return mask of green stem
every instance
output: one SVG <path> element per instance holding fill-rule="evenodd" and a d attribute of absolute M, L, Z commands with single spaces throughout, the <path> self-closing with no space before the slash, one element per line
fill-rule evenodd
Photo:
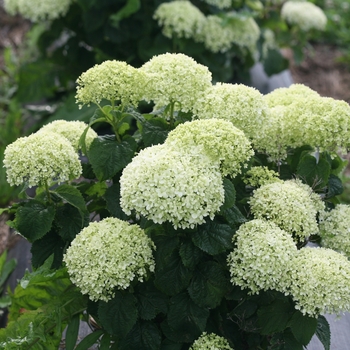
<path fill-rule="evenodd" d="M 45 183 L 45 188 L 48 198 L 49 203 L 53 202 L 52 201 L 51 195 L 49 189 L 48 183 L 46 181 Z"/>
<path fill-rule="evenodd" d="M 170 107 L 170 123 L 171 129 L 174 125 L 174 110 L 175 102 L 171 102 Z"/>

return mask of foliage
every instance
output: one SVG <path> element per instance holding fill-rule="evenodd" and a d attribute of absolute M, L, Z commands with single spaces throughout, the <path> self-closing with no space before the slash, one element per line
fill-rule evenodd
<path fill-rule="evenodd" d="M 233 349 L 304 349 L 315 333 L 326 349 L 330 349 L 330 329 L 323 315 L 327 312 L 339 313 L 350 310 L 348 287 L 350 276 L 350 263 L 343 255 L 330 249 L 304 247 L 309 242 L 320 241 L 319 218 L 336 209 L 343 189 L 339 175 L 345 163 L 336 153 L 338 147 L 347 147 L 350 130 L 350 109 L 343 106 L 333 124 L 326 119 L 328 108 L 319 108 L 332 101 L 315 93 L 308 103 L 304 103 L 305 86 L 295 85 L 268 96 L 260 96 L 260 105 L 246 95 L 246 110 L 242 104 L 238 114 L 249 110 L 253 120 L 264 109 L 266 120 L 254 134 L 251 125 L 240 124 L 241 118 L 211 118 L 200 119 L 199 100 L 204 107 L 211 86 L 198 85 L 192 100 L 183 78 L 184 96 L 171 84 L 179 84 L 179 75 L 188 69 L 182 54 L 163 54 L 152 59 L 163 63 L 162 69 L 149 72 L 142 67 L 127 84 L 145 83 L 145 94 L 151 102 L 140 104 L 146 113 L 134 107 L 124 86 L 117 91 L 106 91 L 104 96 L 117 98 L 98 104 L 80 138 L 80 152 L 73 136 L 63 143 L 61 131 L 38 130 L 33 136 L 49 135 L 57 141 L 36 150 L 41 156 L 27 158 L 31 166 L 40 160 L 41 169 L 53 162 L 44 155 L 72 144 L 69 152 L 79 152 L 82 172 L 74 179 L 66 179 L 53 172 L 29 183 L 22 177 L 23 189 L 35 185 L 35 194 L 7 209 L 15 217 L 9 224 L 32 243 L 32 261 L 34 272 L 26 274 L 13 294 L 8 328 L 0 331 L 0 343 L 4 349 L 53 349 L 58 347 L 61 332 L 67 324 L 68 349 L 74 349 L 80 320 L 94 319 L 98 327 L 78 345 L 77 349 L 85 349 L 97 342 L 101 349 L 204 349 L 214 343 Z M 312 114 L 314 126 L 321 130 L 325 122 L 339 131 L 327 131 L 327 143 L 320 145 L 311 128 L 301 122 L 307 114 Z M 85 142 L 92 127 L 101 124 L 109 125 L 108 133 Z M 157 90 L 152 98 L 154 83 L 162 81 L 170 85 L 163 100 Z M 14 171 L 16 155 L 6 151 L 6 171 Z M 279 140 L 269 142 L 274 122 L 279 124 Z M 228 104 L 241 103 L 234 92 L 226 96 Z M 201 74 L 203 67 L 192 60 L 193 72 Z M 94 94 L 87 83 L 78 88 Z M 31 136 L 26 139 L 36 145 L 39 139 Z M 21 139 L 7 147 L 14 150 Z M 300 139 L 313 144 L 298 144 Z M 288 129 L 291 118 L 295 128 Z"/>

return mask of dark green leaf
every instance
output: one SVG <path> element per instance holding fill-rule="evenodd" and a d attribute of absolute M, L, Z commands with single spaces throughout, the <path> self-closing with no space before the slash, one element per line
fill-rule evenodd
<path fill-rule="evenodd" d="M 88 335 L 81 341 L 80 342 L 75 349 L 76 350 L 84 350 L 88 349 L 96 343 L 103 333 L 103 331 L 101 330 L 97 330 L 92 333 Z"/>
<path fill-rule="evenodd" d="M 86 211 L 86 207 L 84 199 L 82 195 L 78 189 L 70 185 L 64 184 L 55 189 L 53 192 L 57 195 L 62 199 L 74 207 L 75 207 L 81 211 Z"/>
<path fill-rule="evenodd" d="M 108 302 L 104 302 L 100 301 L 98 308 L 98 312 L 99 320 L 102 326 L 109 334 L 114 335 L 120 338 L 124 338 L 128 332 L 129 332 L 136 322 L 138 314 L 136 304 L 137 300 L 133 295 L 127 292 L 123 292 L 117 291 L 114 298 Z"/>
<path fill-rule="evenodd" d="M 163 144 L 166 139 L 169 132 L 169 126 L 165 119 L 157 117 L 149 120 L 144 120 L 142 124 L 142 130 L 141 132 L 144 144 L 147 147 L 158 144 Z"/>
<path fill-rule="evenodd" d="M 111 341 L 111 336 L 109 334 L 105 333 L 102 337 L 100 341 L 100 343 L 99 350 L 108 350 L 110 349 Z"/>
<path fill-rule="evenodd" d="M 161 344 L 160 350 L 181 350 L 182 348 L 182 343 L 174 342 L 168 339 L 165 339 Z"/>
<path fill-rule="evenodd" d="M 282 333 L 277 333 L 272 336 L 269 349 L 278 350 L 302 350 L 304 349 L 303 345 L 296 340 L 293 335 L 289 328 Z"/>
<path fill-rule="evenodd" d="M 329 323 L 328 322 L 324 316 L 320 315 L 318 318 L 317 323 L 316 334 L 318 338 L 323 345 L 324 346 L 324 350 L 330 350 L 331 335 Z"/>
<path fill-rule="evenodd" d="M 192 241 L 185 241 L 181 246 L 179 251 L 180 255 L 180 256 L 185 267 L 192 269 L 199 263 L 205 254 L 204 252 L 194 245 Z"/>
<path fill-rule="evenodd" d="M 120 204 L 120 186 L 119 182 L 115 182 L 112 186 L 107 189 L 103 197 L 106 201 L 106 207 L 112 216 L 118 218 L 122 220 L 127 220 L 128 216 L 122 211 Z"/>
<path fill-rule="evenodd" d="M 329 179 L 328 183 L 327 198 L 333 197 L 338 195 L 342 194 L 344 190 L 342 182 L 339 177 L 336 176 L 332 174 L 331 173 Z"/>
<path fill-rule="evenodd" d="M 123 18 L 127 18 L 140 9 L 141 5 L 141 1 L 139 0 L 127 0 L 126 4 L 116 13 L 109 17 L 112 20 L 113 26 L 118 27 L 120 22 Z"/>
<path fill-rule="evenodd" d="M 220 224 L 209 220 L 206 224 L 199 226 L 192 236 L 192 240 L 195 245 L 202 250 L 207 253 L 211 255 L 216 255 L 223 252 L 233 248 L 232 239 L 234 232 L 231 227 L 225 224 Z"/>
<path fill-rule="evenodd" d="M 17 264 L 17 263 L 16 259 L 13 258 L 5 262 L 0 271 L 0 294 L 1 292 L 1 287 L 2 287 L 9 276 L 13 271 L 15 268 Z"/>
<path fill-rule="evenodd" d="M 111 179 L 117 172 L 121 170 L 131 161 L 134 156 L 137 146 L 136 142 L 132 138 L 128 138 L 120 143 L 117 142 L 114 136 L 106 136 L 96 137 L 90 146 L 88 153 L 89 160 L 97 177 L 101 181 Z"/>
<path fill-rule="evenodd" d="M 219 264 L 215 262 L 209 261 L 201 264 L 195 272 L 189 287 L 188 290 L 189 294 L 194 302 L 198 305 L 202 307 L 214 308 L 220 304 L 223 297 L 228 291 L 230 287 L 229 281 L 229 277 L 226 270 L 223 269 Z"/>
<path fill-rule="evenodd" d="M 328 183 L 328 179 L 330 174 L 331 167 L 328 161 L 320 156 L 318 163 L 314 156 L 309 155 L 305 155 L 300 161 L 298 165 L 297 171 L 297 175 L 311 187 L 314 188 L 322 188 Z"/>
<path fill-rule="evenodd" d="M 80 318 L 79 314 L 76 314 L 71 320 L 67 327 L 65 341 L 66 350 L 74 350 L 78 337 L 79 328 L 80 324 Z"/>
<path fill-rule="evenodd" d="M 264 70 L 268 76 L 270 76 L 274 74 L 277 74 L 288 68 L 289 63 L 287 59 L 282 56 L 280 50 L 276 49 L 270 49 L 267 51 L 267 55 L 265 58 L 263 62 Z"/>
<path fill-rule="evenodd" d="M 239 225 L 238 226 L 247 221 L 247 218 L 245 217 L 244 216 L 237 207 L 236 205 L 232 206 L 232 207 L 222 211 L 220 213 L 227 221 L 230 225 L 235 226 Z"/>
<path fill-rule="evenodd" d="M 288 322 L 292 315 L 294 309 L 287 299 L 277 299 L 270 304 L 266 305 L 262 307 L 258 310 L 258 321 L 261 328 L 261 334 L 268 335 L 276 332 L 280 332 L 286 329 Z"/>
<path fill-rule="evenodd" d="M 223 204 L 220 209 L 221 210 L 223 210 L 227 209 L 231 207 L 235 204 L 236 198 L 236 192 L 235 188 L 233 184 L 229 179 L 225 178 L 223 180 L 223 184 L 225 192 L 225 199 Z"/>
<path fill-rule="evenodd" d="M 317 319 L 312 317 L 304 316 L 300 311 L 296 311 L 289 322 L 289 325 L 294 336 L 297 341 L 302 344 L 306 346 L 310 342 L 313 335 L 315 334 L 317 326 Z"/>
<path fill-rule="evenodd" d="M 257 310 L 258 306 L 254 301 L 247 299 L 240 302 L 237 307 L 235 307 L 233 311 L 229 314 L 232 316 L 236 316 L 235 317 L 241 320 L 243 319 L 247 319 L 252 316 L 254 315 Z"/>
<path fill-rule="evenodd" d="M 20 234 L 24 236 L 29 242 L 33 242 L 43 237 L 46 233 L 50 231 L 55 214 L 55 209 L 52 205 L 48 206 L 34 200 L 32 200 L 24 205 L 17 209 L 15 222 L 16 228 Z"/>

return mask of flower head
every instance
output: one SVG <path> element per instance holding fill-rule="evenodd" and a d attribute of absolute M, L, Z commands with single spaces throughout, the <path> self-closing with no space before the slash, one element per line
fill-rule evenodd
<path fill-rule="evenodd" d="M 232 6 L 232 0 L 201 0 L 203 1 L 210 5 L 214 6 L 220 9 L 224 9 L 229 8 Z"/>
<path fill-rule="evenodd" d="M 319 225 L 320 231 L 320 235 L 322 239 L 322 245 L 327 248 L 333 249 L 344 254 L 350 259 L 350 206 L 345 204 L 338 204 L 333 210 L 329 211 L 323 211 L 320 216 L 320 221 Z"/>
<path fill-rule="evenodd" d="M 176 107 L 180 106 L 179 110 L 186 112 L 190 111 L 197 100 L 211 84 L 211 74 L 206 66 L 199 64 L 191 58 L 183 54 L 175 54 L 168 53 L 155 56 L 141 67 L 141 70 L 146 73 L 148 82 L 144 96 L 145 101 L 154 101 L 157 107 L 163 107 L 175 102 L 179 103 Z"/>
<path fill-rule="evenodd" d="M 72 282 L 81 289 L 82 294 L 88 294 L 90 299 L 94 301 L 101 300 L 108 301 L 113 297 L 115 288 L 122 290 L 128 288 L 133 280 L 142 281 L 149 271 L 153 272 L 155 267 L 152 252 L 155 247 L 151 240 L 138 225 L 131 225 L 125 221 L 120 220 L 116 218 L 107 218 L 99 222 L 93 222 L 79 233 L 72 242 L 63 258 L 65 262 Z"/>
<path fill-rule="evenodd" d="M 331 314 L 338 314 L 342 312 L 350 310 L 350 295 L 349 291 L 350 279 L 350 263 L 345 256 L 330 249 L 322 248 L 313 248 L 305 247 L 298 251 L 292 262 L 293 269 L 292 274 L 292 278 L 291 293 L 296 303 L 296 307 L 305 315 L 316 317 L 320 314 L 330 313 Z"/>
<path fill-rule="evenodd" d="M 120 180 L 121 190 L 121 207 L 126 214 L 130 214 L 132 210 L 156 223 L 171 222 L 175 228 L 188 228 L 205 222 L 205 218 L 209 216 L 212 219 L 224 201 L 224 192 L 222 178 L 218 168 L 218 164 L 202 153 L 190 154 L 172 149 L 163 145 L 157 145 L 142 150 L 124 169 Z"/>
<path fill-rule="evenodd" d="M 113 60 L 108 60 L 89 69 L 78 77 L 77 84 L 76 101 L 82 104 L 81 105 L 93 103 L 98 104 L 104 99 L 111 101 L 120 101 L 122 105 L 129 105 L 127 104 L 137 105 L 141 98 L 145 85 L 145 77 L 142 71 L 133 67 L 125 62 Z"/>
<path fill-rule="evenodd" d="M 279 179 L 279 177 L 278 173 L 272 170 L 270 170 L 266 167 L 264 166 L 254 166 L 256 167 L 252 167 L 249 171 L 247 171 L 243 179 L 243 182 L 248 185 L 254 187 L 258 187 L 271 183 L 277 182 L 281 182 L 283 181 Z"/>
<path fill-rule="evenodd" d="M 233 350 L 229 345 L 228 341 L 224 338 L 213 333 L 207 334 L 209 333 L 204 332 L 192 345 L 189 349 L 190 350 Z"/>
<path fill-rule="evenodd" d="M 79 142 L 80 138 L 84 131 L 88 126 L 87 124 L 81 121 L 76 121 L 56 120 L 42 127 L 38 132 L 52 132 L 57 133 L 63 136 L 68 139 L 76 151 L 80 150 Z M 98 136 L 96 132 L 91 128 L 89 128 L 85 139 L 86 145 L 88 149 L 92 142 L 97 136 Z"/>
<path fill-rule="evenodd" d="M 327 22 L 327 18 L 322 9 L 310 2 L 306 1 L 286 1 L 283 5 L 281 9 L 281 17 L 287 22 L 292 25 L 297 25 L 302 31 L 308 31 L 312 29 L 323 30 L 325 29 Z"/>
<path fill-rule="evenodd" d="M 171 38 L 176 35 L 179 38 L 193 38 L 196 34 L 199 26 L 201 22 L 205 20 L 204 14 L 195 6 L 189 1 L 184 0 L 179 0 L 166 3 L 162 3 L 156 10 L 153 17 L 155 19 L 158 21 L 158 25 L 162 27 L 162 32 L 166 37 Z"/>
<path fill-rule="evenodd" d="M 26 183 L 29 187 L 50 184 L 54 181 L 63 182 L 73 179 L 79 178 L 82 172 L 82 168 L 77 153 L 69 141 L 64 137 L 56 133 L 48 132 L 39 132 L 26 137 L 22 137 L 6 147 L 4 155 L 4 165 L 6 169 L 8 182 L 12 185 L 19 185 Z"/>
<path fill-rule="evenodd" d="M 193 147 L 196 153 L 199 147 L 205 154 L 211 158 L 213 162 L 218 162 L 223 176 L 230 174 L 233 177 L 240 173 L 242 165 L 254 154 L 249 141 L 246 137 L 243 132 L 235 127 L 228 121 L 220 119 L 209 119 L 205 120 L 198 120 L 178 125 L 175 130 L 171 131 L 166 140 L 165 145 L 176 148 L 180 148 L 186 152 L 190 152 Z"/>
<path fill-rule="evenodd" d="M 284 293 L 288 293 L 291 281 L 290 279 L 291 261 L 297 252 L 296 246 L 290 234 L 282 230 L 272 222 L 258 219 L 242 224 L 234 236 L 235 247 L 228 257 L 228 264 L 231 276 L 231 283 L 250 290 L 252 294 L 257 294 L 263 290 L 276 290 Z"/>
<path fill-rule="evenodd" d="M 54 0 L 44 0 L 46 1 L 38 0 L 4 0 L 4 6 L 7 12 L 13 15 L 19 14 L 33 22 L 38 22 L 44 20 L 53 20 L 57 18 L 66 14 L 73 0 L 62 0 L 58 1 Z"/>
<path fill-rule="evenodd" d="M 313 234 L 319 233 L 316 218 L 317 212 L 314 203 L 305 187 L 299 186 L 296 182 L 290 181 L 283 182 L 276 182 L 262 186 L 254 191 L 253 195 L 250 200 L 251 210 L 255 218 L 260 219 L 265 219 L 274 222 L 279 227 L 287 232 L 298 240 L 303 239 Z"/>
<path fill-rule="evenodd" d="M 268 121 L 268 117 L 269 109 L 261 93 L 254 88 L 239 84 L 217 83 L 207 90 L 205 94 L 197 102 L 194 107 L 194 112 L 199 119 L 207 119 L 218 118 L 228 120 L 236 127 L 242 130 L 248 138 L 255 142 L 256 139 L 262 137 L 263 127 Z"/>

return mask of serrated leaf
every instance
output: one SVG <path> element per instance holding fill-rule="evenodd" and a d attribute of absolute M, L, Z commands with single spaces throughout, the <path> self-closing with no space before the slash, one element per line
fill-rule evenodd
<path fill-rule="evenodd" d="M 99 320 L 102 326 L 109 334 L 117 336 L 119 338 L 124 338 L 134 325 L 137 319 L 138 313 L 136 304 L 137 302 L 136 298 L 131 294 L 127 292 L 123 292 L 117 291 L 114 298 L 107 302 L 100 301 L 98 307 L 98 314 Z"/>
<path fill-rule="evenodd" d="M 166 139 L 169 132 L 169 126 L 168 124 L 164 118 L 157 118 L 159 117 L 148 120 L 144 120 L 142 123 L 142 130 L 141 132 L 144 144 L 147 147 L 158 144 L 163 144 Z"/>
<path fill-rule="evenodd" d="M 192 241 L 186 241 L 180 246 L 179 253 L 183 263 L 185 267 L 192 268 L 193 268 L 200 262 L 204 255 L 204 252 L 194 245 Z"/>
<path fill-rule="evenodd" d="M 271 303 L 262 307 L 258 311 L 258 321 L 261 328 L 261 334 L 266 335 L 272 334 L 276 332 L 280 332 L 286 329 L 288 322 L 292 315 L 294 308 L 290 304 L 288 300 L 282 299 L 276 299 Z"/>
<path fill-rule="evenodd" d="M 82 195 L 78 189 L 70 185 L 65 184 L 58 187 L 53 191 L 52 192 L 59 196 L 62 199 L 71 205 L 82 211 L 86 210 L 86 207 L 84 199 Z"/>
<path fill-rule="evenodd" d="M 331 336 L 330 327 L 328 322 L 324 316 L 320 315 L 318 318 L 317 322 L 316 335 L 324 347 L 324 350 L 330 350 Z"/>
<path fill-rule="evenodd" d="M 330 174 L 330 175 L 327 187 L 327 198 L 333 197 L 339 195 L 343 193 L 344 189 L 343 184 L 339 177 L 336 176 L 332 174 Z"/>
<path fill-rule="evenodd" d="M 29 242 L 33 242 L 39 239 L 45 235 L 51 229 L 55 214 L 55 208 L 50 205 L 48 206 L 34 200 L 32 200 L 24 204 L 23 206 L 19 207 L 16 213 L 15 224 L 16 228 L 20 234 L 24 236 Z"/>
<path fill-rule="evenodd" d="M 79 328 L 80 324 L 80 318 L 79 313 L 72 318 L 67 327 L 66 331 L 65 342 L 66 350 L 74 350 L 78 337 Z"/>
<path fill-rule="evenodd" d="M 192 235 L 192 240 L 195 245 L 202 250 L 207 253 L 211 255 L 216 255 L 226 251 L 233 248 L 232 239 L 234 232 L 231 227 L 227 225 L 210 221 L 205 224 L 198 227 L 196 231 Z"/>
<path fill-rule="evenodd" d="M 219 264 L 215 262 L 210 261 L 201 264 L 195 272 L 188 289 L 189 294 L 194 302 L 198 305 L 202 307 L 214 308 L 220 304 L 223 297 L 228 291 L 230 287 L 229 280 L 229 276 L 227 275 L 227 271 L 222 268 Z"/>
<path fill-rule="evenodd" d="M 85 350 L 89 348 L 95 344 L 104 332 L 101 330 L 97 330 L 88 335 L 83 339 L 81 340 L 75 349 L 76 350 Z"/>
<path fill-rule="evenodd" d="M 289 325 L 294 336 L 297 341 L 302 344 L 306 346 L 310 342 L 313 335 L 315 334 L 317 326 L 317 319 L 312 317 L 304 316 L 300 311 L 296 311 L 293 315 L 289 322 Z"/>
<path fill-rule="evenodd" d="M 119 182 L 115 182 L 114 184 L 107 189 L 103 197 L 106 201 L 106 207 L 112 216 L 118 218 L 122 220 L 127 220 L 128 216 L 122 211 L 120 204 L 120 186 Z"/>
<path fill-rule="evenodd" d="M 233 184 L 229 179 L 225 178 L 223 180 L 223 184 L 225 192 L 225 197 L 224 202 L 220 209 L 220 210 L 224 210 L 229 208 L 233 206 L 235 204 L 236 198 L 236 192 L 235 188 Z"/>
<path fill-rule="evenodd" d="M 101 181 L 113 178 L 116 173 L 124 168 L 133 158 L 137 147 L 136 141 L 132 138 L 128 138 L 119 143 L 116 141 L 115 136 L 106 135 L 95 138 L 93 142 L 92 142 L 88 151 L 88 158 L 98 179 Z"/>
<path fill-rule="evenodd" d="M 237 206 L 233 205 L 233 206 L 227 209 L 220 212 L 220 216 L 221 214 L 227 221 L 230 225 L 235 226 L 239 225 L 238 226 L 247 221 L 247 219 L 241 212 L 238 208 Z"/>

